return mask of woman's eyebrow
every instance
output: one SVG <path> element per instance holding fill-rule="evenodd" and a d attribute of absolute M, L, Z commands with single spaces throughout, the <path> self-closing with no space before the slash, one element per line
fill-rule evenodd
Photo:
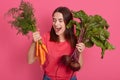
<path fill-rule="evenodd" d="M 63 20 L 63 18 L 59 18 L 58 20 Z"/>
<path fill-rule="evenodd" d="M 58 21 L 59 20 L 63 20 L 63 18 L 58 18 Z M 57 20 L 57 18 L 54 18 L 53 16 L 53 20 Z"/>

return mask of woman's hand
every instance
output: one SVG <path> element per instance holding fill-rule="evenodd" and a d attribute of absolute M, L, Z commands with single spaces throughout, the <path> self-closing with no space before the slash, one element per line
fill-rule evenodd
<path fill-rule="evenodd" d="M 83 43 L 79 43 L 75 45 L 77 46 L 76 47 L 79 53 L 83 52 L 83 51 L 85 48 L 85 44 Z"/>
<path fill-rule="evenodd" d="M 33 33 L 33 41 L 36 42 L 41 39 L 41 37 L 39 31 L 37 31 Z"/>
<path fill-rule="evenodd" d="M 83 43 L 79 43 L 75 45 L 77 46 L 76 47 L 79 53 L 81 53 L 83 52 L 85 48 L 85 44 Z M 81 54 L 79 56 L 79 60 L 78 60 L 82 68 L 83 64 L 83 55 Z"/>

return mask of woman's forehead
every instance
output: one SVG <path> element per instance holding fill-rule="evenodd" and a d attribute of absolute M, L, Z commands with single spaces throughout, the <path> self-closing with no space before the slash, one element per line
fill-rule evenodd
<path fill-rule="evenodd" d="M 63 19 L 63 17 L 62 13 L 58 12 L 55 12 L 53 16 L 53 19 Z"/>

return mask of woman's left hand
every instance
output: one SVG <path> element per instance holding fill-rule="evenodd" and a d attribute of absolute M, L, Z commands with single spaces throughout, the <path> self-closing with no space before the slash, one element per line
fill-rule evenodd
<path fill-rule="evenodd" d="M 83 43 L 79 43 L 75 45 L 77 46 L 76 47 L 79 53 L 83 52 L 83 51 L 85 48 L 85 44 Z"/>

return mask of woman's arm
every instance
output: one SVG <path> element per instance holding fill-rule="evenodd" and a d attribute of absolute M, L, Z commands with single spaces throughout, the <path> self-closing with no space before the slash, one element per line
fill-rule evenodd
<path fill-rule="evenodd" d="M 81 52 L 79 56 L 79 61 L 78 61 L 80 64 L 82 68 L 83 65 L 83 54 Z"/>
<path fill-rule="evenodd" d="M 84 51 L 85 47 L 84 43 L 80 43 L 76 44 L 76 47 L 80 55 L 79 56 L 79 62 L 82 68 L 83 64 L 83 53 L 82 52 Z"/>
<path fill-rule="evenodd" d="M 28 53 L 28 64 L 31 64 L 35 62 L 37 58 L 36 56 L 35 58 L 35 42 L 36 42 L 41 39 L 41 37 L 39 31 L 37 31 L 33 33 L 33 42 L 30 47 Z"/>
<path fill-rule="evenodd" d="M 35 54 L 35 42 L 33 42 L 30 47 L 28 53 L 28 64 L 30 64 L 34 63 L 36 59 Z"/>

